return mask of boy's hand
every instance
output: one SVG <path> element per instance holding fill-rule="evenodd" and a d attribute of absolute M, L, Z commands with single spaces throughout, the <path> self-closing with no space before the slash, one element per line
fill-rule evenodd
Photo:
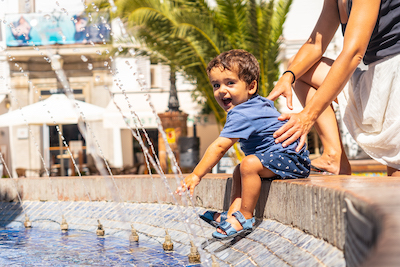
<path fill-rule="evenodd" d="M 190 191 L 190 195 L 192 196 L 194 192 L 194 188 L 198 185 L 201 180 L 202 179 L 198 176 L 192 173 L 190 175 L 186 176 L 184 180 L 182 181 L 181 182 L 181 186 L 176 189 L 175 193 L 181 195 L 185 190 L 189 190 Z M 186 188 L 185 186 L 186 184 Z"/>

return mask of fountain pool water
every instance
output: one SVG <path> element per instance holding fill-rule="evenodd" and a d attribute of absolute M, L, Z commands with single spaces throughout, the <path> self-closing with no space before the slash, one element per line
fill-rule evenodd
<path fill-rule="evenodd" d="M 163 250 L 161 245 L 157 242 L 145 241 L 130 244 L 129 240 L 116 237 L 98 237 L 92 233 L 85 231 L 73 230 L 63 233 L 60 231 L 39 229 L 35 228 L 27 229 L 20 228 L 14 229 L 0 229 L 0 266 L 70 266 L 72 265 L 87 266 L 189 266 L 187 255 L 182 255 L 176 252 L 166 253 Z"/>

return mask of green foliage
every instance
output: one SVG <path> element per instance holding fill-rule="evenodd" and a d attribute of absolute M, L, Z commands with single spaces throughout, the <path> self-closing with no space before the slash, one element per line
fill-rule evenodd
<path fill-rule="evenodd" d="M 189 79 L 196 83 L 197 87 L 193 95 L 198 97 L 199 102 L 204 103 L 208 106 L 205 110 L 212 111 L 222 125 L 225 121 L 225 113 L 219 106 L 213 96 L 213 89 L 209 83 L 206 71 L 207 63 L 216 56 L 222 52 L 233 49 L 244 49 L 254 54 L 260 63 L 260 84 L 259 93 L 266 97 L 273 87 L 273 82 L 277 80 L 279 74 L 277 56 L 278 56 L 283 24 L 290 7 L 292 0 L 272 0 L 268 2 L 260 0 L 216 0 L 216 5 L 211 7 L 206 0 L 114 0 L 118 10 L 110 13 L 113 18 L 119 17 L 124 23 L 127 31 L 136 41 L 140 43 L 143 50 L 150 54 L 159 61 L 170 65 L 172 69 L 184 71 Z M 103 10 L 109 10 L 110 6 L 107 0 L 102 0 L 96 4 Z"/>

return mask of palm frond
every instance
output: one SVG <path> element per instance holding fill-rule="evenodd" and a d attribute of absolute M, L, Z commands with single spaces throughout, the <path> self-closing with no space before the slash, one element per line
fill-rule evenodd
<path fill-rule="evenodd" d="M 207 0 L 115 0 L 117 11 L 112 17 L 120 17 L 131 35 L 142 45 L 142 53 L 150 55 L 153 60 L 169 64 L 172 69 L 184 71 L 189 80 L 195 81 L 197 87 L 195 95 L 201 95 L 201 102 L 206 104 L 209 110 L 213 112 L 218 122 L 222 125 L 225 121 L 225 112 L 217 103 L 213 96 L 213 90 L 209 82 L 206 70 L 207 63 L 221 52 L 236 48 L 245 49 L 254 54 L 260 63 L 260 94 L 266 96 L 271 89 L 278 76 L 278 64 L 277 60 L 283 25 L 290 6 L 293 0 L 272 0 L 268 1 L 256 0 L 216 0 L 216 7 L 211 7 Z M 97 5 L 103 10 L 111 10 L 107 0 L 98 0 Z"/>
<path fill-rule="evenodd" d="M 241 45 L 245 43 L 247 30 L 246 26 L 246 5 L 245 1 L 237 0 L 217 0 L 217 8 L 218 14 L 217 18 L 223 26 L 223 30 L 233 48 L 243 48 Z"/>

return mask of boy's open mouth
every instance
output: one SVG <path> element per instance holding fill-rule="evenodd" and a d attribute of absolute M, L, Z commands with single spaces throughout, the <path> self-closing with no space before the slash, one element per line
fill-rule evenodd
<path fill-rule="evenodd" d="M 232 102 L 232 99 L 230 98 L 223 98 L 222 101 L 226 107 L 228 105 Z"/>

